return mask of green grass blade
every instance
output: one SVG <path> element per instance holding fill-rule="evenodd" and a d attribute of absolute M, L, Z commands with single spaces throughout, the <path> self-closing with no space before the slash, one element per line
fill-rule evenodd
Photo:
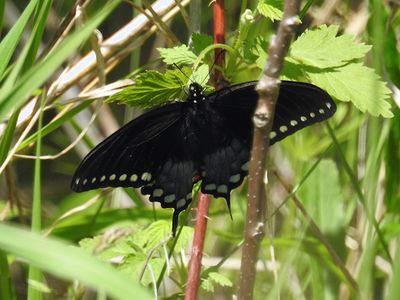
<path fill-rule="evenodd" d="M 108 265 L 99 261 L 84 251 L 59 240 L 51 238 L 45 238 L 37 233 L 31 232 L 2 223 L 0 223 L 0 249 L 25 260 L 32 265 L 59 277 L 70 280 L 77 280 L 86 285 L 96 288 L 101 288 L 109 295 L 115 299 L 131 300 L 132 299 L 152 299 L 144 288 L 128 277 L 123 275 Z"/>
<path fill-rule="evenodd" d="M 13 294 L 11 278 L 7 256 L 3 251 L 0 251 L 0 299 L 9 299 L 13 300 L 16 299 L 15 295 Z"/>
<path fill-rule="evenodd" d="M 7 124 L 0 142 L 0 166 L 4 162 L 10 149 L 18 118 L 19 114 L 19 110 L 17 110 L 17 111 L 13 113 Z"/>
<path fill-rule="evenodd" d="M 4 17 L 5 7 L 5 2 L 7 1 L 3 0 L 0 0 L 0 32 L 2 32 L 3 26 Z"/>
<path fill-rule="evenodd" d="M 1 56 L 0 63 L 0 78 L 1 78 L 15 50 L 20 39 L 24 29 L 27 23 L 30 19 L 33 12 L 36 6 L 39 1 L 37 0 L 31 0 L 15 24 L 8 33 L 5 37 L 0 43 L 0 52 Z"/>
<path fill-rule="evenodd" d="M 40 115 L 38 121 L 38 139 L 36 145 L 36 156 L 34 168 L 34 176 L 33 195 L 32 218 L 32 222 L 31 227 L 32 231 L 37 232 L 41 231 L 41 176 L 41 162 L 40 158 L 41 152 L 41 134 L 40 134 L 43 122 L 43 109 L 46 97 L 44 92 L 41 97 Z M 30 266 L 28 278 L 28 300 L 39 300 L 43 299 L 42 293 L 31 284 L 34 282 L 42 283 L 43 279 L 43 275 L 39 269 L 33 266 Z"/>
<path fill-rule="evenodd" d="M 32 43 L 30 46 L 29 52 L 24 64 L 23 70 L 30 68 L 34 64 L 40 44 L 42 40 L 43 33 L 45 29 L 48 16 L 53 0 L 44 0 L 46 1 L 41 1 L 39 5 L 40 9 L 38 9 L 34 19 L 35 29 L 33 33 L 32 32 L 33 38 Z"/>
<path fill-rule="evenodd" d="M 68 37 L 52 52 L 41 61 L 37 63 L 34 67 L 27 71 L 21 79 L 15 84 L 11 90 L 0 96 L 0 120 L 2 120 L 14 109 L 18 108 L 28 99 L 32 92 L 43 84 L 70 55 L 72 53 L 91 35 L 93 31 L 111 12 L 120 1 L 121 0 L 115 0 L 109 2 L 80 29 Z"/>

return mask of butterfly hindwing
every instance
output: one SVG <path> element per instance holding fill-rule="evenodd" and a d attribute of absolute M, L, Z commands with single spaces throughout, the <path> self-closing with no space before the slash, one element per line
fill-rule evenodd
<path fill-rule="evenodd" d="M 222 120 L 217 127 L 214 123 L 210 123 L 210 132 L 223 132 L 221 139 L 214 145 L 209 147 L 214 150 L 205 153 L 204 158 L 205 170 L 202 185 L 202 192 L 225 198 L 229 206 L 230 191 L 240 185 L 248 172 L 253 126 L 252 117 L 257 103 L 258 95 L 255 90 L 256 82 L 248 82 L 224 88 L 209 95 L 210 111 L 214 110 L 216 116 Z M 326 92 L 311 84 L 295 82 L 283 81 L 281 85 L 276 107 L 270 142 L 272 144 L 301 129 L 314 123 L 322 121 L 332 116 L 336 109 L 335 104 Z M 210 143 L 210 136 L 205 138 L 204 143 Z"/>

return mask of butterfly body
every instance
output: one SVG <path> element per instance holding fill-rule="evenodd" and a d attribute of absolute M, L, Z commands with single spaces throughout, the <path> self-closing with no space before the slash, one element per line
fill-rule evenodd
<path fill-rule="evenodd" d="M 84 159 L 76 171 L 70 187 L 77 192 L 106 187 L 128 187 L 141 188 L 142 193 L 149 196 L 150 201 L 160 202 L 163 208 L 174 208 L 173 231 L 175 233 L 179 213 L 189 205 L 192 199 L 192 189 L 194 184 L 201 180 L 201 191 L 216 197 L 224 197 L 229 205 L 230 191 L 241 184 L 248 172 L 253 124 L 252 117 L 258 97 L 255 88 L 256 82 L 248 82 L 224 88 L 208 95 L 203 94 L 203 89 L 198 83 L 192 83 L 189 87 L 189 94 L 185 102 L 172 103 L 153 109 L 125 125 L 93 149 Z M 283 81 L 277 103 L 274 122 L 270 138 L 271 145 L 302 128 L 329 118 L 336 110 L 335 104 L 327 93 L 315 86 L 305 83 Z"/>

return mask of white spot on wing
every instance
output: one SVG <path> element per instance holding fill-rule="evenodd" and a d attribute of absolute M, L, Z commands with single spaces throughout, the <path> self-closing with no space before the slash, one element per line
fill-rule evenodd
<path fill-rule="evenodd" d="M 192 193 L 191 192 L 186 195 L 186 200 L 192 199 Z"/>
<path fill-rule="evenodd" d="M 83 181 L 83 185 L 86 185 L 87 181 L 87 179 L 84 179 Z"/>
<path fill-rule="evenodd" d="M 311 118 L 314 118 L 315 117 L 315 113 L 311 112 L 310 115 Z"/>
<path fill-rule="evenodd" d="M 302 116 L 301 115 L 300 120 L 304 122 L 308 120 L 307 119 L 305 116 Z"/>
<path fill-rule="evenodd" d="M 270 139 L 271 139 L 275 138 L 277 134 L 276 133 L 275 131 L 271 131 L 269 137 L 270 135 Z"/>
<path fill-rule="evenodd" d="M 97 177 L 93 177 L 91 181 L 91 183 L 95 183 L 97 179 L 95 178 Z"/>
<path fill-rule="evenodd" d="M 142 180 L 145 181 L 150 181 L 152 177 L 152 175 L 148 172 L 144 172 L 141 177 Z"/>
<path fill-rule="evenodd" d="M 159 197 L 162 196 L 163 192 L 163 190 L 161 189 L 155 189 L 153 192 L 153 196 L 155 197 Z"/>
<path fill-rule="evenodd" d="M 319 113 L 322 114 L 326 113 L 325 112 L 323 109 L 319 109 Z"/>
<path fill-rule="evenodd" d="M 164 202 L 168 203 L 172 203 L 175 199 L 176 198 L 174 194 L 169 194 L 171 195 L 166 195 L 168 196 L 164 197 Z"/>
<path fill-rule="evenodd" d="M 177 201 L 176 207 L 178 208 L 178 209 L 182 207 L 186 204 L 186 202 L 184 198 L 180 199 Z"/>
<path fill-rule="evenodd" d="M 329 109 L 331 109 L 331 105 L 332 107 L 331 103 L 327 102 L 326 105 L 328 108 Z"/>
<path fill-rule="evenodd" d="M 207 184 L 204 189 L 209 191 L 214 190 L 216 189 L 216 185 L 214 184 Z"/>
<path fill-rule="evenodd" d="M 136 182 L 138 178 L 139 177 L 135 174 L 134 174 L 130 176 L 130 181 L 132 182 Z"/>
<path fill-rule="evenodd" d="M 75 182 L 76 185 L 78 185 L 80 180 L 78 177 Z"/>
<path fill-rule="evenodd" d="M 287 131 L 288 129 L 288 127 L 284 125 L 282 126 L 280 126 L 279 130 L 283 133 Z"/>
<path fill-rule="evenodd" d="M 104 182 L 106 178 L 106 176 L 104 175 L 100 178 L 100 182 Z"/>
<path fill-rule="evenodd" d="M 249 164 L 250 162 L 249 161 L 247 162 L 246 163 L 242 165 L 241 170 L 244 171 L 248 171 L 249 169 Z"/>
<path fill-rule="evenodd" d="M 127 175 L 126 174 L 122 174 L 119 178 L 120 181 L 125 181 L 127 177 Z"/>
<path fill-rule="evenodd" d="M 114 181 L 116 177 L 116 174 L 112 174 L 109 178 L 112 182 L 113 179 Z"/>
<path fill-rule="evenodd" d="M 217 191 L 218 193 L 222 193 L 226 194 L 228 192 L 228 188 L 227 185 L 220 185 L 219 187 L 218 185 Z"/>
<path fill-rule="evenodd" d="M 291 126 L 295 126 L 299 123 L 295 120 L 291 120 L 290 123 Z"/>
<path fill-rule="evenodd" d="M 241 177 L 240 174 L 234 174 L 236 175 L 232 175 L 229 179 L 229 182 L 234 183 L 235 183 L 239 182 Z"/>

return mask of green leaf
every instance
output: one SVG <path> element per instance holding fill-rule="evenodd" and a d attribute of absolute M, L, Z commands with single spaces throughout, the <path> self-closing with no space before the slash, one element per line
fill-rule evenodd
<path fill-rule="evenodd" d="M 182 93 L 182 89 L 187 86 L 188 79 L 191 74 L 191 70 L 188 68 L 183 68 L 180 70 L 176 69 L 172 70 L 168 70 L 163 74 L 157 71 L 150 70 L 140 74 L 139 76 L 135 78 L 135 85 L 127 88 L 107 99 L 106 102 L 120 102 L 135 106 L 146 107 L 150 107 L 174 100 L 180 97 Z"/>
<path fill-rule="evenodd" d="M 209 81 L 209 76 L 210 74 L 208 65 L 204 64 L 202 65 L 201 65 L 193 72 L 191 76 L 191 80 L 192 82 L 196 82 L 202 85 L 203 85 Z"/>
<path fill-rule="evenodd" d="M 143 268 L 146 267 L 145 271 L 141 280 L 141 283 L 146 286 L 153 282 L 153 275 L 156 279 L 160 274 L 164 263 L 164 259 L 160 258 L 150 258 L 145 267 L 146 260 L 146 256 L 143 252 L 143 254 L 133 255 L 128 256 L 124 261 L 118 268 L 127 274 L 132 277 L 133 281 L 137 281 L 142 272 Z"/>
<path fill-rule="evenodd" d="M 351 101 L 360 111 L 364 112 L 368 111 L 371 115 L 376 116 L 381 115 L 386 118 L 393 117 L 393 114 L 390 110 L 390 103 L 387 101 L 390 97 L 391 92 L 386 85 L 376 73 L 373 69 L 364 66 L 360 63 L 353 63 L 337 69 L 320 71 L 312 70 L 306 70 L 307 75 L 313 83 L 325 90 L 332 96 L 342 101 Z"/>
<path fill-rule="evenodd" d="M 209 292 L 214 292 L 214 285 L 211 279 L 210 278 L 206 278 L 208 279 L 202 280 L 201 284 L 201 288 L 206 291 Z"/>
<path fill-rule="evenodd" d="M 281 20 L 283 16 L 283 2 L 280 0 L 259 0 L 257 7 L 258 12 L 265 17 L 272 20 L 273 21 L 277 20 Z"/>
<path fill-rule="evenodd" d="M 210 278 L 216 283 L 223 287 L 225 286 L 232 287 L 233 284 L 232 283 L 229 278 L 228 278 L 220 273 L 214 272 L 210 272 L 209 275 Z"/>
<path fill-rule="evenodd" d="M 192 35 L 192 45 L 196 53 L 200 53 L 202 51 L 207 47 L 213 44 L 213 39 L 211 36 L 194 32 Z"/>
<path fill-rule="evenodd" d="M 171 48 L 157 48 L 164 62 L 169 65 L 175 64 L 180 65 L 190 65 L 194 63 L 197 58 L 197 56 L 185 45 L 180 45 L 182 46 L 178 46 Z"/>
<path fill-rule="evenodd" d="M 341 66 L 352 60 L 363 58 L 367 52 L 371 49 L 371 46 L 360 43 L 356 43 L 353 36 L 348 34 L 337 36 L 338 29 L 339 27 L 335 25 L 329 26 L 323 25 L 316 29 L 306 31 L 291 45 L 290 52 L 290 57 L 294 59 L 299 63 L 318 68 L 331 68 Z"/>
<path fill-rule="evenodd" d="M 41 236 L 40 234 L 13 227 L 4 223 L 0 223 L 0 249 L 10 254 L 23 259 L 26 262 L 43 270 L 62 278 L 70 280 L 77 280 L 86 285 L 102 289 L 115 299 L 132 299 L 132 294 L 139 299 L 150 299 L 149 294 L 140 286 L 108 265 L 99 261 L 82 250 L 55 239 Z"/>

